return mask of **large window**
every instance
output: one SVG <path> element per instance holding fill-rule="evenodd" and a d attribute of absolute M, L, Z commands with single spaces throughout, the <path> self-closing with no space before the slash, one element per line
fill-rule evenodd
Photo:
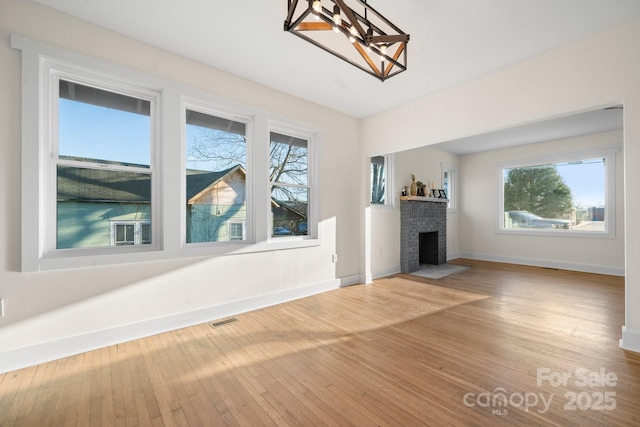
<path fill-rule="evenodd" d="M 318 193 L 313 139 L 315 130 L 300 128 L 294 123 L 272 122 L 268 112 L 220 98 L 184 85 L 64 51 L 14 36 L 11 46 L 22 51 L 22 175 L 21 263 L 23 272 L 169 259 L 177 257 L 200 257 L 316 246 L 319 242 L 315 199 Z"/>
<path fill-rule="evenodd" d="M 98 82 L 85 83 L 80 75 L 73 78 L 54 74 L 51 89 L 51 106 L 52 128 L 58 131 L 52 135 L 51 144 L 53 153 L 50 174 L 56 178 L 51 180 L 56 189 L 48 194 L 55 202 L 55 215 L 50 216 L 51 230 L 55 230 L 55 244 L 51 249 L 91 248 L 152 243 L 149 225 L 152 221 L 154 201 L 152 195 L 154 172 L 152 159 L 153 99 L 141 94 L 129 93 L 122 87 L 102 85 Z M 147 239 L 129 239 L 128 227 L 141 222 L 147 224 Z M 125 237 L 114 239 L 114 222 L 131 225 L 115 228 L 117 234 Z M 136 236 L 140 235 L 139 226 Z"/>
<path fill-rule="evenodd" d="M 193 109 L 186 109 L 186 243 L 234 241 L 244 239 L 243 227 L 238 228 L 238 224 L 243 225 L 247 217 L 246 206 L 247 183 L 246 160 L 247 149 L 246 138 L 246 123 L 197 111 Z"/>
<path fill-rule="evenodd" d="M 270 131 L 270 157 L 269 178 L 271 189 L 271 212 L 272 216 L 271 229 L 271 236 L 276 238 L 295 235 L 307 235 L 310 209 L 309 202 L 311 198 L 311 179 L 309 167 L 309 139 L 293 136 L 278 132 Z"/>
<path fill-rule="evenodd" d="M 613 235 L 615 227 L 615 149 L 602 151 L 567 155 L 562 158 L 551 158 L 546 163 L 544 159 L 513 165 L 504 165 L 500 167 L 500 183 L 501 205 L 499 223 L 501 231 L 527 233 Z"/>

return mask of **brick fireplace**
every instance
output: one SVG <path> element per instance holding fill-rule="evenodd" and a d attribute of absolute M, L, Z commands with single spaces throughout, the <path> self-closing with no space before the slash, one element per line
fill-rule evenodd
<path fill-rule="evenodd" d="M 401 209 L 401 271 L 406 274 L 419 270 L 420 264 L 445 264 L 447 259 L 446 248 L 446 216 L 447 200 L 412 196 L 401 197 L 400 205 Z"/>

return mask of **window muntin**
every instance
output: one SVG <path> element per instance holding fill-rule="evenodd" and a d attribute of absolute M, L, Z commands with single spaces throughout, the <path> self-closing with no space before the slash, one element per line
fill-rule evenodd
<path fill-rule="evenodd" d="M 549 157 L 548 162 L 543 159 L 511 165 L 503 165 L 499 168 L 500 188 L 499 230 L 506 232 L 544 234 L 572 235 L 615 236 L 615 157 L 616 149 L 606 149 L 596 151 L 571 155 Z"/>
<path fill-rule="evenodd" d="M 271 228 L 271 236 L 276 238 L 295 235 L 308 235 L 307 229 L 310 211 L 309 203 L 311 196 L 310 174 L 309 167 L 309 140 L 276 132 L 270 131 L 270 166 L 269 170 L 271 190 L 271 211 L 272 215 Z"/>
<path fill-rule="evenodd" d="M 55 214 L 51 216 L 52 228 L 55 232 L 55 243 L 51 249 L 97 248 L 113 246 L 110 229 L 112 220 L 151 222 L 153 209 L 153 182 L 154 170 L 152 166 L 153 104 L 150 98 L 120 91 L 116 88 L 99 87 L 97 83 L 84 83 L 80 77 L 71 78 L 54 74 L 51 88 L 54 117 L 53 126 L 57 131 L 52 139 L 52 170 L 55 189 L 48 197 L 55 197 Z"/>
<path fill-rule="evenodd" d="M 220 242 L 245 239 L 245 233 L 237 234 L 237 229 L 230 226 L 230 222 L 244 224 L 247 217 L 247 183 L 246 160 L 247 155 L 246 124 L 239 121 L 222 117 L 220 115 L 204 113 L 193 108 L 186 108 L 186 115 L 186 239 L 186 243 Z"/>

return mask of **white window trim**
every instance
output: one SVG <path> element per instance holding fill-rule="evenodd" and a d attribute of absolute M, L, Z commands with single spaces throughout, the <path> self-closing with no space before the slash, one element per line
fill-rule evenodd
<path fill-rule="evenodd" d="M 18 36 L 11 35 L 11 47 L 22 52 L 22 88 L 21 201 L 21 271 L 36 271 L 132 263 L 180 258 L 236 255 L 317 246 L 322 244 L 318 211 L 321 202 L 320 198 L 318 169 L 316 163 L 322 136 L 314 125 L 287 118 L 180 84 Z M 50 121 L 43 120 L 42 95 L 47 76 L 43 75 L 42 61 L 65 65 L 98 78 L 142 88 L 151 88 L 151 92 L 161 93 L 158 103 L 157 126 L 158 149 L 152 156 L 157 165 L 163 168 L 156 180 L 157 188 L 152 194 L 160 209 L 154 209 L 152 228 L 153 245 L 110 247 L 69 251 L 59 249 L 55 254 L 47 253 L 46 226 L 47 194 L 45 190 L 49 179 L 45 172 L 50 153 L 48 142 L 44 137 L 51 135 L 52 130 L 47 128 Z M 226 111 L 242 111 L 243 116 L 250 117 L 253 125 L 249 136 L 254 143 L 247 160 L 247 169 L 250 173 L 247 200 L 254 205 L 247 215 L 249 240 L 232 241 L 214 245 L 184 245 L 184 231 L 180 226 L 182 217 L 185 183 L 181 172 L 184 167 L 184 136 L 181 113 L 182 103 L 185 98 L 202 100 L 211 105 L 222 105 Z M 297 134 L 310 139 L 310 174 L 313 202 L 309 214 L 309 235 L 273 240 L 268 237 L 270 230 L 264 218 L 268 218 L 269 185 L 264 177 L 268 175 L 269 132 L 274 130 L 286 133 L 298 128 Z M 271 116 L 276 117 L 278 121 L 271 122 Z"/>
<path fill-rule="evenodd" d="M 445 173 L 448 173 L 449 177 L 449 191 L 447 195 L 448 201 L 447 212 L 457 212 L 457 195 L 458 191 L 457 187 L 458 183 L 458 172 L 457 167 L 449 163 L 441 162 L 441 181 L 444 188 L 445 177 Z"/>
<path fill-rule="evenodd" d="M 500 163 L 496 168 L 496 181 L 498 189 L 497 211 L 494 216 L 496 220 L 496 233 L 504 234 L 571 237 L 616 238 L 616 181 L 617 155 L 620 147 L 608 147 L 598 149 L 569 153 L 551 155 Z M 605 231 L 597 231 L 565 230 L 559 229 L 548 230 L 540 229 L 504 228 L 504 189 L 503 170 L 513 168 L 586 160 L 596 158 L 605 158 Z"/>

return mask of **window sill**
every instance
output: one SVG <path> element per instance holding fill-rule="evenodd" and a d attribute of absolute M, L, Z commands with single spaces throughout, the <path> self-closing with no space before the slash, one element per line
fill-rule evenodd
<path fill-rule="evenodd" d="M 538 230 L 528 229 L 497 229 L 496 234 L 527 236 L 561 237 L 565 238 L 569 237 L 586 238 L 615 238 L 615 232 L 599 231 L 582 231 L 574 229 L 565 230 L 561 229 Z"/>
<path fill-rule="evenodd" d="M 168 250 L 154 249 L 122 251 L 107 253 L 102 249 L 97 253 L 88 253 L 83 255 L 60 252 L 50 254 L 38 260 L 33 268 L 23 267 L 23 271 L 43 271 L 101 266 L 125 265 L 134 263 L 164 261 L 174 259 L 205 258 L 222 256 L 241 255 L 271 251 L 297 249 L 321 246 L 321 240 L 317 238 L 296 236 L 279 238 L 253 244 L 245 241 L 241 242 L 227 242 L 219 244 L 189 244 L 178 250 Z"/>

